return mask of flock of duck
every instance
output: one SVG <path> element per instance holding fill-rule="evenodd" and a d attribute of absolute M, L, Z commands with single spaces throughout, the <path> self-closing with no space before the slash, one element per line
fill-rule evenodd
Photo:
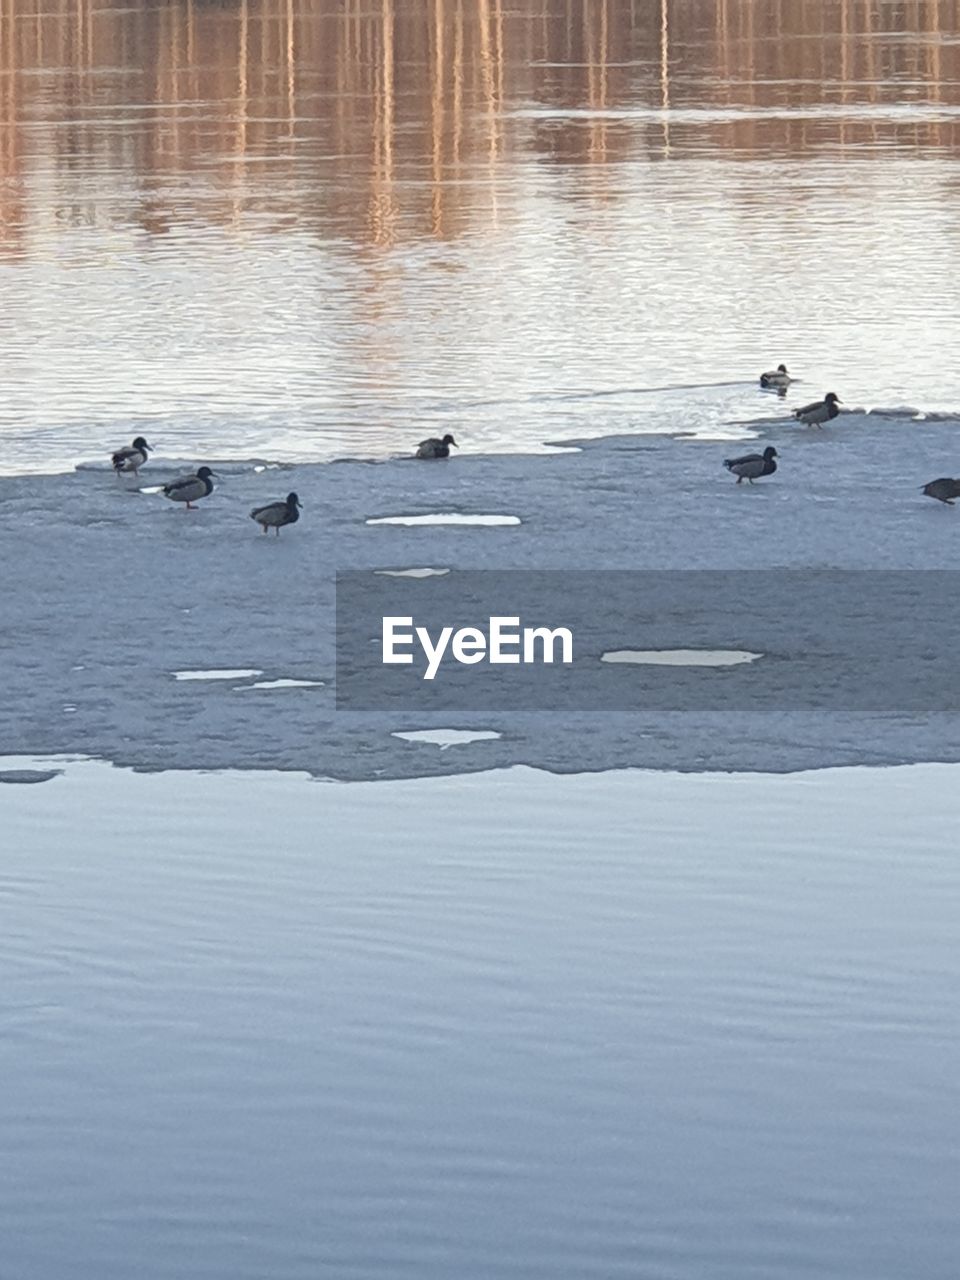
<path fill-rule="evenodd" d="M 195 473 L 176 479 L 161 486 L 161 491 L 169 500 L 184 504 L 184 510 L 196 510 L 194 503 L 210 495 L 214 490 L 213 478 L 218 475 L 209 466 L 200 466 Z M 278 537 L 281 527 L 298 522 L 302 505 L 297 494 L 293 491 L 283 499 L 252 509 L 249 515 L 267 535 L 272 527 Z M 147 463 L 152 448 L 143 436 L 137 436 L 131 444 L 114 452 L 111 457 L 112 467 L 119 477 L 129 474 L 139 479 L 139 470 Z M 453 436 L 448 433 L 441 438 L 430 438 L 419 443 L 415 456 L 420 459 L 437 459 L 449 457 L 451 447 L 459 447 Z"/>
<path fill-rule="evenodd" d="M 186 510 L 195 510 L 193 503 L 213 493 L 215 472 L 208 466 L 200 466 L 196 472 L 162 485 L 160 490 L 171 501 L 183 503 Z M 723 465 L 736 479 L 738 486 L 745 480 L 750 484 L 777 471 L 778 451 L 769 445 L 762 453 L 751 453 L 724 460 Z M 272 527 L 278 537 L 281 527 L 298 522 L 302 505 L 297 494 L 291 491 L 286 498 L 252 509 L 250 515 L 266 535 Z M 793 417 L 803 424 L 819 428 L 839 415 L 840 398 L 832 390 L 821 399 L 793 410 Z M 152 448 L 141 435 L 129 445 L 112 454 L 112 465 L 118 475 L 131 474 L 138 478 L 140 468 L 145 465 Z M 960 496 L 960 479 L 942 477 L 928 483 L 921 489 L 925 495 L 952 506 Z M 414 457 L 423 460 L 449 458 L 451 447 L 459 447 L 451 433 L 440 438 L 428 438 L 418 445 Z M 784 394 L 794 380 L 783 363 L 775 369 L 762 373 L 759 378 L 760 388 Z"/>
<path fill-rule="evenodd" d="M 768 446 L 763 453 L 751 453 L 737 458 L 724 460 L 723 466 L 737 477 L 737 485 L 746 480 L 751 484 L 757 479 L 774 474 L 777 469 L 778 452 L 774 447 Z M 818 427 L 838 416 L 840 400 L 836 393 L 831 391 L 826 394 L 822 400 L 812 402 L 793 410 L 793 417 L 806 425 Z M 762 373 L 759 379 L 760 387 L 765 390 L 776 390 L 781 396 L 785 395 L 788 387 L 795 379 L 790 376 L 786 365 L 781 363 L 776 369 Z"/>
<path fill-rule="evenodd" d="M 778 452 L 769 445 L 762 453 L 751 453 L 737 458 L 724 460 L 723 466 L 737 477 L 737 485 L 745 479 L 752 484 L 754 480 L 776 473 Z M 793 417 L 806 425 L 819 427 L 838 416 L 840 399 L 834 392 L 829 392 L 821 399 L 793 410 Z M 925 484 L 921 490 L 924 495 L 952 506 L 960 496 L 960 478 L 942 477 Z M 759 378 L 760 388 L 767 390 L 776 390 L 781 396 L 785 395 L 788 387 L 795 379 L 791 377 L 785 364 L 779 364 L 776 369 L 762 373 Z"/>
<path fill-rule="evenodd" d="M 182 477 L 161 486 L 162 493 L 170 500 L 183 503 L 186 510 L 195 510 L 194 502 L 210 495 L 214 488 L 213 479 L 217 474 L 209 466 L 200 466 L 196 473 Z M 253 509 L 249 514 L 261 527 L 265 535 L 272 527 L 278 536 L 281 527 L 298 522 L 301 504 L 296 492 L 290 492 L 286 498 Z M 131 474 L 138 478 L 140 468 L 145 465 L 152 448 L 143 436 L 137 436 L 131 445 L 114 452 L 111 459 L 114 470 L 118 475 Z"/>

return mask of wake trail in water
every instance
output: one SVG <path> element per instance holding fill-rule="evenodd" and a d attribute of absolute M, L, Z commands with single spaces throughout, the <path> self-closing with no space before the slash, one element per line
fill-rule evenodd
<path fill-rule="evenodd" d="M 632 395 L 648 395 L 696 390 L 708 390 L 752 386 L 756 379 L 741 379 L 727 381 L 698 383 L 668 384 L 657 386 L 615 388 L 604 390 L 587 390 L 557 393 L 537 393 L 522 397 L 460 401 L 450 406 L 465 409 L 515 406 L 597 400 Z"/>

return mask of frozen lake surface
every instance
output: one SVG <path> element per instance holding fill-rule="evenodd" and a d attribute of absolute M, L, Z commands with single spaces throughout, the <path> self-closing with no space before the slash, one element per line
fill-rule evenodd
<path fill-rule="evenodd" d="M 712 440 L 626 437 L 587 442 L 580 452 L 535 457 L 465 454 L 444 462 L 346 462 L 264 470 L 261 463 L 216 463 L 223 476 L 197 512 L 187 512 L 101 468 L 59 476 L 0 477 L 0 557 L 6 600 L 17 602 L 0 631 L 0 681 L 4 690 L 3 749 L 9 752 L 77 752 L 143 768 L 282 768 L 356 780 L 529 764 L 564 772 L 621 767 L 779 771 L 825 765 L 960 760 L 960 724 L 953 712 L 951 600 L 960 598 L 945 574 L 902 574 L 901 621 L 920 650 L 916 670 L 934 693 L 921 708 L 908 690 L 881 686 L 879 702 L 835 701 L 816 599 L 798 615 L 793 570 L 953 570 L 960 564 L 960 513 L 920 495 L 925 480 L 955 471 L 960 425 L 954 418 L 917 422 L 911 415 L 844 413 L 824 432 L 793 426 L 782 413 L 763 428 L 782 456 L 778 474 L 754 487 L 736 486 L 720 465 L 729 447 Z M 336 711 L 334 571 L 360 569 L 382 590 L 420 592 L 456 589 L 464 569 L 581 570 L 590 578 L 599 568 L 752 571 L 716 594 L 702 618 L 667 624 L 654 610 L 639 627 L 600 586 L 593 653 L 599 703 L 546 718 L 496 702 L 413 708 L 386 700 L 371 712 Z M 499 509 L 517 512 L 518 526 L 370 525 L 389 511 L 480 513 Z M 762 655 L 730 666 L 602 662 L 603 653 L 688 650 Z M 302 496 L 303 518 L 277 538 L 263 538 L 249 517 L 250 508 L 294 489 Z M 679 681 L 677 703 L 624 716 L 609 708 L 634 681 Z M 853 627 L 845 659 L 871 673 L 886 621 L 881 612 L 877 625 Z M 446 752 L 393 737 L 437 728 L 489 735 Z M 161 457 L 151 461 L 149 490 L 184 466 Z M 948 660 L 942 688 L 928 670 L 934 649 Z M 719 680 L 732 691 L 721 711 L 712 699 Z M 863 574 L 864 611 L 873 575 Z"/>
<path fill-rule="evenodd" d="M 0 787 L 4 854 L 0 906 L 3 1034 L 0 1038 L 0 1225 L 4 1274 L 19 1280 L 129 1280 L 132 1265 L 143 1280 L 313 1280 L 324 1274 L 370 1280 L 657 1278 L 732 1280 L 954 1280 L 960 1241 L 956 1210 L 960 1147 L 958 779 L 952 766 L 732 778 L 630 772 L 561 779 L 524 769 L 466 777 L 345 786 L 276 774 L 128 774 L 101 764 L 12 759 L 2 769 L 65 769 L 43 785 Z"/>

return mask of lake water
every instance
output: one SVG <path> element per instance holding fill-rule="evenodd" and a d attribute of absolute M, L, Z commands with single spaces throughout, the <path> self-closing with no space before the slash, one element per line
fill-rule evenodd
<path fill-rule="evenodd" d="M 805 379 L 795 393 L 811 399 L 832 387 L 850 404 L 956 409 L 960 343 L 956 152 L 960 128 L 960 48 L 956 0 L 875 4 L 873 0 L 522 0 L 238 0 L 234 3 L 20 0 L 0 7 L 0 466 L 7 471 L 67 468 L 147 429 L 167 456 L 299 459 L 404 451 L 429 431 L 451 427 L 466 449 L 528 449 L 576 435 L 665 429 L 717 434 L 772 408 L 752 385 L 758 371 L 783 360 Z"/>
<path fill-rule="evenodd" d="M 0 1276 L 14 1280 L 340 1280 L 955 1280 L 960 1245 L 960 1056 L 956 765 L 785 776 L 498 773 L 345 785 L 265 772 L 133 774 L 98 763 L 7 760 L 3 769 L 64 767 L 64 775 L 22 786 L 0 776 Z M 66 471 L 144 432 L 166 457 L 302 462 L 397 453 L 443 427 L 470 451 L 525 451 L 588 434 L 667 431 L 719 437 L 834 388 L 850 406 L 959 410 L 957 147 L 960 136 L 960 3 L 950 0 L 241 0 L 0 0 L 0 472 Z M 330 671 L 317 669 L 314 580 L 341 562 L 441 573 L 465 553 L 451 536 L 538 537 L 573 563 L 655 553 L 678 565 L 729 552 L 728 563 L 942 563 L 951 511 L 922 504 L 911 468 L 949 457 L 949 426 L 916 428 L 901 414 L 888 429 L 924 442 L 908 465 L 873 432 L 824 434 L 826 490 L 807 452 L 795 451 L 794 488 L 717 493 L 721 457 L 665 473 L 656 451 L 539 460 L 500 457 L 432 471 L 428 496 L 401 466 L 320 468 L 299 491 L 324 497 L 290 536 L 261 545 L 241 495 L 271 477 L 237 465 L 195 525 L 94 471 L 52 481 L 4 480 L 8 627 L 3 725 L 11 732 L 141 761 L 284 761 L 294 747 L 316 768 L 318 726 L 268 712 L 273 698 L 329 696 Z M 548 756 L 556 735 L 524 740 L 510 725 L 416 723 L 365 738 L 344 773 L 448 770 Z M 869 724 L 843 725 L 827 746 L 787 716 L 776 734 L 724 724 L 723 741 L 748 765 L 935 756 L 954 733 L 946 719 Z M 679 730 L 654 743 L 628 725 L 612 757 L 586 736 L 558 766 L 676 756 Z M 503 531 L 368 525 L 370 518 L 468 509 L 523 517 Z M 756 374 L 783 359 L 803 380 L 785 402 L 757 391 Z M 624 543 L 640 488 L 657 515 Z M 693 740 L 694 768 L 726 759 Z"/>
<path fill-rule="evenodd" d="M 83 763 L 41 786 L 1 786 L 0 970 L 3 990 L 0 1048 L 0 1271 L 13 1280 L 130 1280 L 313 1280 L 324 1274 L 368 1280 L 479 1278 L 738 1280 L 953 1280 L 960 1245 L 960 1024 L 956 766 L 744 778 L 623 772 L 563 779 L 525 769 L 462 778 L 343 785 L 278 774 L 135 774 Z"/>

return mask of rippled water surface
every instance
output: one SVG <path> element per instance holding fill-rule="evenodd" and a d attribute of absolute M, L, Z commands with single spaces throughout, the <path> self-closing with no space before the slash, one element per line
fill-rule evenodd
<path fill-rule="evenodd" d="M 37 786 L 0 786 L 4 854 L 0 887 L 0 1233 L 3 1275 L 20 1280 L 257 1280 L 493 1278 L 735 1280 L 954 1280 L 960 1239 L 955 1203 L 960 1177 L 956 766 L 838 772 L 782 778 L 611 774 L 561 779 L 523 769 L 466 778 L 356 785 L 313 783 L 295 775 L 137 775 L 82 763 Z"/>
<path fill-rule="evenodd" d="M 957 143 L 960 138 L 960 8 L 955 0 L 874 4 L 874 0 L 521 0 L 237 0 L 233 3 L 21 0 L 0 6 L 0 466 L 6 470 L 60 468 L 96 456 L 145 427 L 165 454 L 296 459 L 405 450 L 428 430 L 452 426 L 465 449 L 520 448 L 587 433 L 660 429 L 713 432 L 771 410 L 750 384 L 759 371 L 784 359 L 804 380 L 790 399 L 836 388 L 849 404 L 959 408 Z"/>

